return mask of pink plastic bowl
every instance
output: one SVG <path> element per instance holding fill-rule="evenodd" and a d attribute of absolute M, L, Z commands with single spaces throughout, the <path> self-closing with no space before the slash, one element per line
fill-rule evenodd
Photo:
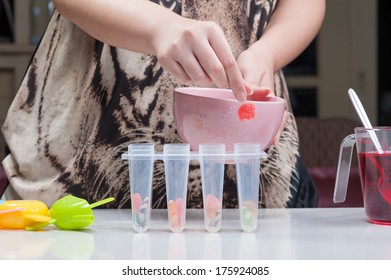
<path fill-rule="evenodd" d="M 226 151 L 233 151 L 234 143 L 260 143 L 261 150 L 265 150 L 272 142 L 281 124 L 285 108 L 285 100 L 281 98 L 270 96 L 265 97 L 260 100 L 251 100 L 247 101 L 255 106 L 255 117 L 250 120 L 240 120 L 238 113 L 238 109 L 242 104 L 234 98 L 232 91 L 227 89 L 186 87 L 174 89 L 174 101 L 173 105 L 174 117 L 178 133 L 184 142 L 189 143 L 193 151 L 198 151 L 199 144 L 208 143 L 224 143 L 226 146 Z"/>

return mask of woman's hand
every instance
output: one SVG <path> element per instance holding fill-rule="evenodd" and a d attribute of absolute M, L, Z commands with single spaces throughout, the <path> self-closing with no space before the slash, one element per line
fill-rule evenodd
<path fill-rule="evenodd" d="M 157 57 L 163 68 L 182 82 L 188 84 L 194 84 L 202 86 L 207 86 L 214 85 L 220 88 L 231 88 L 238 101 L 245 101 L 246 97 L 252 91 L 246 84 L 239 66 L 235 58 L 220 26 L 213 22 L 192 20 L 183 18 L 180 23 L 176 22 L 169 28 L 163 28 L 171 31 L 158 34 L 154 42 Z"/>
<path fill-rule="evenodd" d="M 252 88 L 253 88 L 254 94 L 263 95 L 270 93 L 274 94 L 274 71 L 273 62 L 270 56 L 267 55 L 267 53 L 263 54 L 258 54 L 250 48 L 240 54 L 237 61 L 239 68 L 246 83 Z"/>

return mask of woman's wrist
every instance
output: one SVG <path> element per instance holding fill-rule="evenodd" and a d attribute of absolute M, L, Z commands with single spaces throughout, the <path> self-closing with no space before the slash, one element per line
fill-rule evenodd
<path fill-rule="evenodd" d="M 275 63 L 275 55 L 274 51 L 265 44 L 264 45 L 261 41 L 257 41 L 257 42 L 250 46 L 247 51 L 253 53 L 253 57 L 255 58 L 255 62 L 259 64 L 260 63 L 264 65 L 267 65 L 267 68 L 272 70 L 273 72 L 277 71 Z"/>

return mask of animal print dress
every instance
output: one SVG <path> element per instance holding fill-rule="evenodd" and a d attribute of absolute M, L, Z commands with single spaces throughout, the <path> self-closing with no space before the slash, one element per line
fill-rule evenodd
<path fill-rule="evenodd" d="M 162 68 L 155 56 L 140 54 L 113 47 L 96 40 L 55 11 L 47 29 L 38 47 L 10 109 L 2 129 L 8 148 L 3 164 L 10 182 L 8 191 L 15 196 L 26 199 L 38 199 L 50 205 L 59 198 L 71 194 L 93 202 L 112 195 L 116 200 L 104 207 L 130 208 L 130 195 L 128 162 L 120 159 L 130 143 L 153 143 L 160 144 L 181 142 L 175 127 L 172 110 L 173 88 L 183 86 Z M 260 192 L 260 207 L 315 207 L 317 199 L 316 191 L 300 159 L 296 124 L 290 107 L 286 85 L 281 71 L 275 74 L 275 94 L 287 99 L 289 119 L 278 144 L 267 149 L 268 159 L 261 162 L 260 175 L 264 186 Z M 186 17 L 204 20 L 213 20 L 222 27 L 236 57 L 260 37 L 276 6 L 276 0 L 153 0 L 157 3 Z M 202 194 L 199 166 L 194 162 L 190 167 L 188 190 L 188 207 L 197 208 L 202 207 Z M 166 208 L 164 168 L 163 162 L 155 162 L 153 189 L 153 208 Z M 224 207 L 237 207 L 237 191 L 234 165 L 225 165 Z"/>

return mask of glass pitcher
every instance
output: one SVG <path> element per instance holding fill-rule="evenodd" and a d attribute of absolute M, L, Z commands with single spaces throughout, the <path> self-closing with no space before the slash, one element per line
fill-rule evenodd
<path fill-rule="evenodd" d="M 356 145 L 364 205 L 365 212 L 370 222 L 381 224 L 391 225 L 391 127 L 377 127 L 370 129 L 362 127 L 356 127 L 353 134 L 349 135 L 343 139 L 340 148 L 337 173 L 334 192 L 334 203 L 344 202 L 346 197 L 353 148 L 356 143 Z"/>

